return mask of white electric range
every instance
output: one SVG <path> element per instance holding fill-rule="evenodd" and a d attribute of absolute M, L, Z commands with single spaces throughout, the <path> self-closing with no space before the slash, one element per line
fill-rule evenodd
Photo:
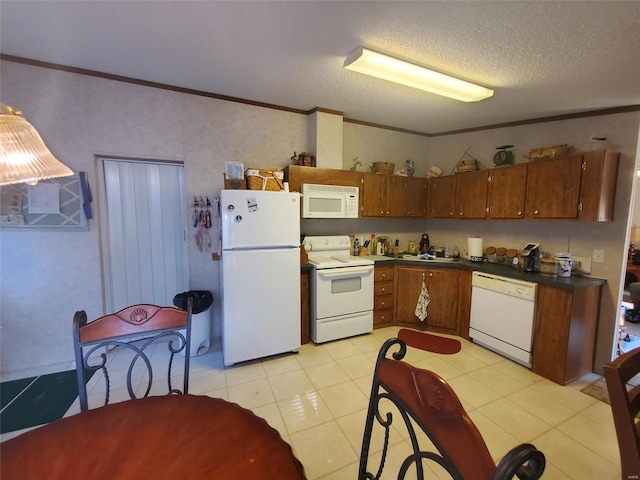
<path fill-rule="evenodd" d="M 314 269 L 310 277 L 310 298 L 311 302 L 310 337 L 315 344 L 371 332 L 373 327 L 374 262 L 368 258 L 350 255 L 351 246 L 349 236 L 307 236 L 303 242 L 309 258 L 309 263 L 313 265 Z"/>

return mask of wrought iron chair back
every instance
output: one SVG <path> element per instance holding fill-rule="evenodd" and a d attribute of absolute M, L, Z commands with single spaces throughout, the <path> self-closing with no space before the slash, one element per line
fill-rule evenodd
<path fill-rule="evenodd" d="M 176 308 L 145 304 L 134 305 L 87 323 L 87 313 L 83 310 L 75 312 L 73 323 L 73 332 L 78 388 L 81 411 L 88 410 L 87 380 L 93 372 L 99 370 L 103 372 L 105 383 L 105 405 L 109 403 L 111 384 L 107 362 L 107 350 L 114 347 L 125 350 L 132 358 L 128 359 L 126 385 L 130 398 L 147 397 L 152 390 L 154 369 L 149 356 L 161 345 L 167 347 L 168 359 L 164 356 L 167 367 L 167 393 L 187 394 L 189 381 L 192 304 L 190 297 L 187 301 L 186 311 Z M 174 357 L 178 352 L 184 352 L 184 373 L 182 390 L 172 387 L 172 369 Z M 147 380 L 145 392 L 141 395 L 136 393 L 132 378 L 135 374 Z M 163 355 L 153 355 L 161 359 Z"/>
<path fill-rule="evenodd" d="M 390 431 L 396 413 L 403 419 L 401 423 L 408 430 L 412 451 L 402 463 L 397 479 L 404 479 L 409 469 L 414 468 L 418 479 L 426 478 L 424 460 L 436 462 L 455 480 L 501 480 L 512 479 L 514 475 L 523 480 L 534 480 L 540 478 L 545 468 L 545 456 L 532 445 L 523 444 L 512 449 L 496 466 L 479 431 L 465 411 L 457 396 L 445 380 L 433 372 L 417 368 L 401 361 L 406 353 L 406 343 L 397 337 L 386 341 L 381 348 L 376 363 L 361 452 L 358 480 L 380 479 L 386 458 Z M 367 467 L 374 420 L 385 429 L 382 457 L 375 473 L 368 472 Z M 425 451 L 421 449 L 414 423 L 426 434 L 432 443 L 435 451 Z M 398 349 L 390 358 L 386 358 L 387 353 L 394 345 Z M 390 408 L 389 401 L 396 408 Z"/>
<path fill-rule="evenodd" d="M 620 454 L 622 476 L 622 480 L 635 479 L 640 479 L 640 385 L 633 386 L 627 391 L 627 385 L 632 378 L 640 373 L 640 347 L 622 355 L 613 361 L 604 365 L 603 369 L 612 410 Z"/>

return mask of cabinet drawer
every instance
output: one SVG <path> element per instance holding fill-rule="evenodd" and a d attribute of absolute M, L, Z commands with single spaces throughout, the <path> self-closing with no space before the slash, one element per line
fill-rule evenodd
<path fill-rule="evenodd" d="M 375 296 L 384 295 L 389 295 L 393 293 L 393 282 L 391 281 L 387 281 L 383 282 L 378 282 L 374 283 L 374 294 Z"/>
<path fill-rule="evenodd" d="M 376 267 L 374 271 L 374 282 L 392 281 L 394 273 L 393 267 Z"/>
<path fill-rule="evenodd" d="M 387 308 L 389 309 L 377 310 L 374 311 L 374 318 L 373 323 L 375 328 L 391 325 L 393 321 L 393 308 Z"/>
<path fill-rule="evenodd" d="M 388 308 L 393 308 L 393 295 L 376 295 L 374 298 L 374 310 L 378 310 Z"/>

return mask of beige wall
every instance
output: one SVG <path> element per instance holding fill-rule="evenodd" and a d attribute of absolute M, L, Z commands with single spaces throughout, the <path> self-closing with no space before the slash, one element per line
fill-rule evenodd
<path fill-rule="evenodd" d="M 294 151 L 309 151 L 308 118 L 304 115 L 157 89 L 8 62 L 0 62 L 0 94 L 3 102 L 22 109 L 27 119 L 33 123 L 55 155 L 75 171 L 87 171 L 94 193 L 96 214 L 100 214 L 100 186 L 98 182 L 96 155 L 130 157 L 184 162 L 186 189 L 185 209 L 193 195 L 217 197 L 223 184 L 222 176 L 224 161 L 242 161 L 246 167 L 284 167 Z M 590 256 L 593 249 L 605 249 L 605 264 L 594 265 L 593 275 L 608 279 L 603 297 L 598 346 L 598 364 L 605 360 L 611 350 L 624 257 L 640 117 L 638 112 L 432 138 L 348 123 L 343 123 L 342 168 L 351 168 L 356 155 L 366 169 L 373 161 L 393 161 L 398 171 L 408 158 L 416 162 L 416 176 L 424 176 L 429 166 L 438 165 L 449 174 L 466 149 L 486 166 L 490 166 L 495 147 L 507 143 L 516 145 L 517 162 L 534 146 L 568 142 L 583 150 L 591 147 L 587 137 L 592 133 L 610 138 L 608 147 L 622 152 L 616 200 L 615 221 L 610 223 L 487 221 L 468 221 L 377 219 L 302 221 L 302 231 L 309 234 L 337 234 L 356 233 L 367 239 L 371 233 L 391 235 L 405 243 L 410 239 L 418 240 L 421 232 L 429 233 L 433 243 L 464 248 L 467 236 L 478 234 L 497 246 L 520 248 L 528 241 L 538 241 L 549 251 L 567 251 Z M 104 313 L 99 221 L 93 219 L 87 232 L 48 232 L 0 229 L 0 358 L 2 371 L 72 361 L 71 323 L 74 311 L 84 308 L 92 319 Z M 220 335 L 218 263 L 211 261 L 210 253 L 198 251 L 189 232 L 190 288 L 214 291 L 213 335 Z"/>
<path fill-rule="evenodd" d="M 294 151 L 307 151 L 307 119 L 304 115 L 174 92 L 2 61 L 0 65 L 0 94 L 3 102 L 23 110 L 27 119 L 34 125 L 54 154 L 75 171 L 86 171 L 93 191 L 95 218 L 99 219 L 100 207 L 96 155 L 179 161 L 184 162 L 186 190 L 185 210 L 194 194 L 216 198 L 223 185 L 223 166 L 225 161 L 241 161 L 248 167 L 285 167 Z M 61 232 L 8 229 L 0 229 L 0 354 L 1 370 L 7 371 L 62 362 L 73 362 L 72 325 L 73 312 L 84 308 L 91 319 L 104 314 L 100 244 L 101 234 L 99 220 L 91 220 L 88 232 Z M 200 252 L 195 245 L 192 229 L 187 226 L 189 241 L 190 289 L 205 289 L 214 291 L 213 334 L 220 336 L 219 307 L 219 262 L 212 262 L 210 252 Z"/>

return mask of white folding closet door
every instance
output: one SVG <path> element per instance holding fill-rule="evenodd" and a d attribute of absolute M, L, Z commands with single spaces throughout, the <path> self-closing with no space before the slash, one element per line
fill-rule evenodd
<path fill-rule="evenodd" d="M 107 210 L 106 214 L 108 227 L 106 258 L 107 307 L 109 311 L 116 311 L 133 304 L 146 303 L 161 305 L 172 305 L 174 295 L 188 290 L 188 257 L 186 237 L 186 213 L 184 189 L 184 170 L 183 165 L 103 159 Z"/>

